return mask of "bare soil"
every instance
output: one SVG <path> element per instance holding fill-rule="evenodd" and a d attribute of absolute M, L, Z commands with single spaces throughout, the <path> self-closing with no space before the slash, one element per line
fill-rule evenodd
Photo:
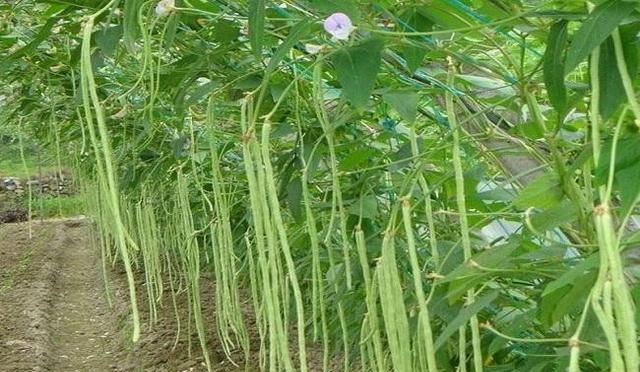
<path fill-rule="evenodd" d="M 89 237 L 87 224 L 84 220 L 32 223 L 31 237 L 27 223 L 0 225 L 0 324 L 0 371 L 123 371 L 118 362 L 128 354 L 118 334 L 117 317 L 109 308 L 105 300 L 98 257 Z"/>
<path fill-rule="evenodd" d="M 137 273 L 138 302 L 141 310 L 142 336 L 134 346 L 129 339 L 131 327 L 126 281 L 123 272 L 111 270 L 107 272 L 111 305 L 107 301 L 100 251 L 92 236 L 92 226 L 84 219 L 33 222 L 30 239 L 28 223 L 0 224 L 0 371 L 47 371 L 58 372 L 85 371 L 89 372 L 112 371 L 120 372 L 155 371 L 159 372 L 206 371 L 195 327 L 190 320 L 189 304 L 185 291 L 178 291 L 174 298 L 167 289 L 158 307 L 158 320 L 151 327 L 142 273 Z M 216 333 L 214 286 L 212 280 L 203 276 L 201 282 L 202 311 L 207 329 L 208 348 L 214 372 L 260 371 L 258 352 L 260 341 L 248 298 L 245 298 L 243 313 L 249 326 L 249 339 L 252 348 L 246 365 L 233 365 L 224 354 Z M 322 354 L 319 348 L 309 347 L 310 371 L 322 370 Z M 244 361 L 245 354 L 239 350 L 231 356 L 236 361 Z"/>

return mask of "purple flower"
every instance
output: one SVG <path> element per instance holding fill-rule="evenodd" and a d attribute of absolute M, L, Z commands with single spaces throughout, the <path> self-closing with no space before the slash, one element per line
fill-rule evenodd
<path fill-rule="evenodd" d="M 347 40 L 354 27 L 350 18 L 346 14 L 338 12 L 331 15 L 325 19 L 324 24 L 324 29 L 329 33 L 336 39 L 341 40 Z"/>

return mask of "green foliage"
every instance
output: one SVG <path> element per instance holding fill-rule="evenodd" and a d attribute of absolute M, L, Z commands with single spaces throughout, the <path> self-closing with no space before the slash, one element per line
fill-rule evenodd
<path fill-rule="evenodd" d="M 567 51 L 565 67 L 565 74 L 571 73 L 591 52 L 595 48 L 599 46 L 634 9 L 636 5 L 634 2 L 629 2 L 614 0 L 608 0 L 598 5 L 575 33 L 570 46 Z"/>
<path fill-rule="evenodd" d="M 249 3 L 249 19 L 248 26 L 250 43 L 254 54 L 259 61 L 262 57 L 262 50 L 264 38 L 265 26 L 265 6 L 266 2 L 263 0 L 251 0 Z"/>
<path fill-rule="evenodd" d="M 367 104 L 372 91 L 375 85 L 376 79 L 381 63 L 381 55 L 384 45 L 382 40 L 375 38 L 371 38 L 357 45 L 338 50 L 333 58 L 333 63 L 335 67 L 337 78 L 341 85 L 345 97 L 359 110 L 363 110 Z"/>
<path fill-rule="evenodd" d="M 421 1 L 179 1 L 169 17 L 155 16 L 156 2 L 128 1 L 27 1 L 0 5 L 0 121 L 11 126 L 0 132 L 3 153 L 11 154 L 12 162 L 0 164 L 0 173 L 20 171 L 20 151 L 14 152 L 17 124 L 64 163 L 76 165 L 108 259 L 144 268 L 148 304 L 176 287 L 189 292 L 193 319 L 205 355 L 199 281 L 204 270 L 215 276 L 216 326 L 225 353 L 259 349 L 272 370 L 291 371 L 322 364 L 325 370 L 401 371 L 506 370 L 633 370 L 633 323 L 620 321 L 639 295 L 637 283 L 619 276 L 633 273 L 633 263 L 622 263 L 621 248 L 637 244 L 637 234 L 623 235 L 626 214 L 638 214 L 640 163 L 638 136 L 638 14 L 636 1 L 599 1 L 591 11 L 585 1 L 431 1 L 427 6 Z M 324 18 L 337 11 L 348 14 L 356 27 L 347 40 L 334 40 L 321 28 Z M 35 200 L 42 216 L 82 212 L 79 198 Z M 249 344 L 248 322 L 240 308 L 244 296 L 249 296 L 263 348 Z M 303 345 L 316 345 L 325 355 L 317 362 Z M 569 340 L 579 340 L 579 355 L 572 358 Z M 169 269 L 175 287 L 165 287 Z M 35 166 L 33 156 L 26 156 L 29 169 Z M 590 71 L 587 60 L 600 62 Z"/>
<path fill-rule="evenodd" d="M 546 87 L 548 91 L 549 99 L 557 111 L 561 113 L 565 112 L 567 104 L 567 96 L 565 84 L 564 52 L 566 47 L 567 39 L 567 21 L 561 21 L 554 24 L 551 28 L 547 42 L 547 47 L 544 59 L 544 79 Z"/>

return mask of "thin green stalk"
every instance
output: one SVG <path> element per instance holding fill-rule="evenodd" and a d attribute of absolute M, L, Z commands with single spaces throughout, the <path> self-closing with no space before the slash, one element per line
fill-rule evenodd
<path fill-rule="evenodd" d="M 640 104 L 637 99 L 633 86 L 633 81 L 629 73 L 626 62 L 620 33 L 617 27 L 612 34 L 614 45 L 617 66 L 629 104 L 635 116 L 635 124 L 640 128 Z"/>
<path fill-rule="evenodd" d="M 27 220 L 28 228 L 28 235 L 29 239 L 33 239 L 32 214 L 32 205 L 33 195 L 32 184 L 30 181 L 30 175 L 24 151 L 23 136 L 23 118 L 21 115 L 19 118 L 19 128 L 18 132 L 19 148 L 20 156 L 22 164 L 26 177 L 26 181 L 28 193 L 28 222 Z"/>
<path fill-rule="evenodd" d="M 376 272 L 379 285 L 380 306 L 382 310 L 388 345 L 390 356 L 391 354 L 392 368 L 395 371 L 411 371 L 411 349 L 406 307 L 404 303 L 404 294 L 398 270 L 398 265 L 396 258 L 393 231 L 389 227 L 384 234 L 382 245 L 382 255 L 378 262 Z M 391 220 L 388 226 L 392 226 Z"/>
<path fill-rule="evenodd" d="M 300 371 L 304 372 L 308 370 L 306 354 L 305 327 L 305 322 L 304 309 L 302 299 L 302 294 L 297 277 L 295 264 L 290 249 L 285 225 L 280 210 L 280 203 L 277 196 L 278 195 L 275 183 L 275 177 L 270 159 L 270 147 L 269 143 L 270 139 L 271 126 L 270 119 L 267 117 L 263 123 L 262 132 L 262 141 L 261 145 L 262 157 L 267 184 L 267 196 L 271 207 L 270 214 L 277 230 L 286 264 L 289 278 L 289 282 L 292 287 L 296 309 L 299 355 Z"/>
<path fill-rule="evenodd" d="M 437 268 L 440 264 L 440 255 L 438 249 L 438 244 L 436 234 L 435 223 L 433 215 L 433 210 L 431 198 L 431 190 L 424 175 L 419 168 L 417 177 L 419 186 L 425 199 L 425 216 L 429 233 L 429 240 L 433 262 L 433 266 Z M 413 158 L 417 159 L 420 155 L 417 140 L 416 128 L 415 127 L 410 130 L 409 135 Z M 417 167 L 421 167 L 421 163 L 418 163 Z"/>
<path fill-rule="evenodd" d="M 600 322 L 603 328 L 614 326 L 614 328 L 604 330 L 610 344 L 617 343 L 617 339 L 609 339 L 615 335 L 619 335 L 626 372 L 637 372 L 640 368 L 640 359 L 638 351 L 634 304 L 624 277 L 623 268 L 619 251 L 619 247 L 610 206 L 611 189 L 606 186 L 600 186 L 598 189 L 600 197 L 600 204 L 595 207 L 593 211 L 596 234 L 600 251 L 600 273 L 594 287 L 594 291 L 603 291 L 607 279 L 611 281 L 614 314 L 605 317 L 611 321 Z M 595 48 L 591 56 L 591 69 L 590 74 L 593 94 L 591 100 L 591 118 L 592 144 L 594 156 L 594 167 L 596 170 L 599 164 L 601 151 L 599 138 L 600 118 L 599 104 L 600 84 L 598 72 L 599 62 L 599 48 Z M 615 154 L 612 154 L 610 167 L 614 166 Z M 605 306 L 605 316 L 607 311 Z"/>
<path fill-rule="evenodd" d="M 337 207 L 340 220 L 340 234 L 342 241 L 342 246 L 346 278 L 347 289 L 352 289 L 351 256 L 351 244 L 347 234 L 347 218 L 342 195 L 341 185 L 338 174 L 338 168 L 337 159 L 335 151 L 336 146 L 334 140 L 334 126 L 329 119 L 325 108 L 324 97 L 322 86 L 322 63 L 318 62 L 314 69 L 314 101 L 316 114 L 324 132 L 330 157 L 330 165 L 332 180 L 333 202 L 334 206 Z"/>
<path fill-rule="evenodd" d="M 427 359 L 427 368 L 429 372 L 437 372 L 437 365 L 435 357 L 435 349 L 433 339 L 433 335 L 431 327 L 431 318 L 429 313 L 422 283 L 422 271 L 419 264 L 411 216 L 411 211 L 410 196 L 406 196 L 402 201 L 402 208 L 403 220 L 407 242 L 408 249 L 414 282 L 414 288 L 418 302 L 419 314 L 418 319 L 419 327 L 421 328 L 424 345 L 418 345 L 420 352 L 425 354 Z"/>
<path fill-rule="evenodd" d="M 109 202 L 115 226 L 115 233 L 119 249 L 125 268 L 128 282 L 133 321 L 133 330 L 132 339 L 134 343 L 138 341 L 140 334 L 140 322 L 136 294 L 135 283 L 131 266 L 124 228 L 120 210 L 117 184 L 115 180 L 113 161 L 104 112 L 97 93 L 91 58 L 91 40 L 95 19 L 102 13 L 110 8 L 117 0 L 113 0 L 100 10 L 87 18 L 84 28 L 81 51 L 82 89 L 83 102 L 86 114 L 91 111 L 91 104 L 95 112 L 95 117 L 100 135 L 100 147 L 95 140 L 95 135 L 92 136 L 94 140 L 94 148 L 98 153 L 98 149 L 102 150 L 104 158 L 104 173 L 108 186 Z M 93 127 L 93 121 L 87 117 L 89 127 Z"/>
<path fill-rule="evenodd" d="M 281 307 L 278 280 L 278 272 L 272 258 L 268 257 L 266 253 L 272 254 L 275 249 L 267 234 L 271 229 L 265 223 L 265 218 L 269 218 L 265 192 L 260 188 L 264 186 L 263 177 L 259 177 L 256 163 L 261 163 L 254 161 L 255 154 L 259 155 L 259 151 L 256 151 L 255 122 L 248 114 L 252 112 L 250 105 L 250 97 L 242 102 L 241 113 L 241 125 L 243 133 L 243 140 L 242 145 L 245 170 L 249 191 L 255 240 L 255 246 L 258 256 L 258 267 L 260 272 L 264 303 L 263 311 L 269 335 L 269 367 L 271 371 L 277 371 L 279 363 L 283 364 L 283 369 L 287 371 L 294 371 L 290 359 L 285 327 L 280 316 Z"/>
<path fill-rule="evenodd" d="M 374 283 L 374 278 L 371 273 L 370 264 L 367 252 L 365 237 L 360 225 L 358 225 L 355 232 L 356 246 L 359 255 L 361 267 L 363 271 L 363 276 L 365 288 L 365 297 L 367 309 L 366 323 L 368 327 L 364 328 L 371 332 L 373 347 L 373 361 L 377 371 L 386 371 L 387 369 L 383 351 L 383 343 L 381 335 L 379 322 L 378 307 L 376 299 Z M 361 355 L 361 359 L 366 359 L 364 355 Z M 365 322 L 363 320 L 363 328 Z"/>
<path fill-rule="evenodd" d="M 456 200 L 459 216 L 462 245 L 465 260 L 469 260 L 472 254 L 469 228 L 466 213 L 466 207 L 464 178 L 460 146 L 460 128 L 457 123 L 452 93 L 446 92 L 446 103 L 447 113 L 453 137 L 452 150 L 453 163 L 455 175 L 456 191 Z M 470 323 L 472 335 L 472 341 L 474 368 L 475 372 L 481 372 L 483 368 L 482 352 L 481 348 L 479 326 L 477 316 L 474 314 L 470 319 Z M 475 302 L 475 293 L 472 287 L 467 292 L 466 306 L 469 306 Z M 454 73 L 453 66 L 450 62 L 448 78 L 448 86 L 454 86 Z"/>

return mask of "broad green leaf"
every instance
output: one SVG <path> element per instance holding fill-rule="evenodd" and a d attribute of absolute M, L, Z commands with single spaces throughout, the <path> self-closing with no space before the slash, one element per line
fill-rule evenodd
<path fill-rule="evenodd" d="M 620 211 L 621 214 L 626 214 L 633 205 L 636 199 L 640 194 L 640 163 L 636 163 L 629 167 L 616 172 L 615 179 L 618 191 L 619 191 L 621 200 Z"/>
<path fill-rule="evenodd" d="M 491 281 L 493 275 L 489 273 L 483 272 L 479 272 L 475 274 L 463 279 L 459 279 L 451 282 L 447 285 L 447 289 L 445 297 L 448 302 L 452 305 L 457 302 L 463 300 L 466 295 L 470 289 L 477 288 Z"/>
<path fill-rule="evenodd" d="M 610 117 L 626 99 L 626 95 L 622 82 L 621 76 L 617 67 L 617 62 L 613 40 L 610 36 L 601 44 L 600 49 L 598 74 L 600 83 L 600 113 L 605 120 Z M 638 64 L 638 47 L 635 41 L 638 30 L 638 23 L 620 28 L 620 32 L 624 54 L 628 72 L 631 77 L 636 75 Z"/>
<path fill-rule="evenodd" d="M 364 109 L 368 101 L 375 84 L 378 72 L 381 62 L 381 55 L 384 45 L 383 41 L 376 38 L 371 38 L 355 46 L 343 48 L 337 51 L 332 60 L 337 74 L 337 78 L 341 85 L 346 98 L 360 111 Z"/>
<path fill-rule="evenodd" d="M 424 6 L 423 14 L 431 20 L 435 24 L 442 26 L 443 29 L 450 29 L 467 27 L 476 23 L 477 21 L 473 18 L 473 14 L 468 12 L 463 12 L 456 8 L 457 3 L 446 1 L 432 1 L 428 6 Z M 470 34 L 475 34 L 475 32 L 470 32 Z"/>
<path fill-rule="evenodd" d="M 609 0 L 597 6 L 592 12 L 579 29 L 575 32 L 574 37 L 568 49 L 565 67 L 565 75 L 571 73 L 591 52 L 595 48 L 600 45 L 625 18 L 633 11 L 638 2 L 626 2 L 618 0 Z"/>
<path fill-rule="evenodd" d="M 541 296 L 545 296 L 567 285 L 579 282 L 579 279 L 594 269 L 598 267 L 599 261 L 599 256 L 594 254 L 585 259 L 564 273 L 555 280 L 547 284 Z"/>
<path fill-rule="evenodd" d="M 266 0 L 249 0 L 249 10 L 248 29 L 250 45 L 255 56 L 258 60 L 262 60 L 262 50 L 264 38 L 265 18 L 265 10 Z"/>
<path fill-rule="evenodd" d="M 531 223 L 536 230 L 540 232 L 547 231 L 562 225 L 573 222 L 578 217 L 578 207 L 572 201 L 565 199 L 560 203 L 539 213 L 533 214 L 530 218 Z"/>
<path fill-rule="evenodd" d="M 509 269 L 513 267 L 513 265 L 510 258 L 519 246 L 519 242 L 514 240 L 506 244 L 496 246 L 476 254 L 472 257 L 473 261 L 484 267 L 489 267 L 495 269 Z M 447 274 L 445 278 L 441 279 L 440 283 L 445 283 L 466 278 L 485 273 L 477 268 L 472 266 L 467 261 L 462 263 L 456 268 L 448 274 Z"/>
<path fill-rule="evenodd" d="M 445 342 L 463 325 L 474 315 L 486 307 L 498 297 L 499 291 L 495 290 L 492 290 L 480 297 L 476 298 L 475 302 L 461 310 L 458 314 L 439 335 L 435 342 L 434 347 L 437 350 L 444 345 Z"/>
<path fill-rule="evenodd" d="M 567 107 L 567 96 L 565 84 L 564 63 L 564 54 L 567 42 L 567 21 L 561 21 L 554 24 L 551 28 L 547 41 L 547 47 L 544 57 L 543 72 L 545 85 L 548 93 L 549 99 L 554 108 L 561 114 L 565 112 Z"/>
<path fill-rule="evenodd" d="M 224 19 L 220 18 L 214 25 L 213 35 L 214 39 L 224 45 L 232 42 L 236 40 L 240 35 L 240 27 L 236 22 L 229 20 Z"/>
<path fill-rule="evenodd" d="M 539 11 L 535 11 L 530 13 L 532 17 L 539 18 L 544 18 L 564 20 L 582 20 L 586 15 L 582 12 L 574 11 L 552 10 L 543 10 Z"/>
<path fill-rule="evenodd" d="M 137 38 L 139 34 L 138 17 L 138 12 L 142 4 L 142 0 L 129 0 L 124 2 L 124 17 L 123 21 L 124 33 L 124 43 L 126 48 L 130 53 L 134 53 L 136 50 L 135 43 Z"/>
<path fill-rule="evenodd" d="M 349 209 L 350 214 L 359 216 L 363 218 L 368 218 L 372 219 L 378 216 L 378 202 L 376 197 L 372 195 L 365 195 L 351 205 Z"/>
<path fill-rule="evenodd" d="M 402 91 L 398 90 L 387 93 L 383 95 L 383 99 L 400 114 L 403 120 L 409 123 L 413 123 L 417 116 L 418 94 L 414 91 Z"/>
<path fill-rule="evenodd" d="M 289 182 L 287 186 L 287 205 L 292 215 L 296 221 L 302 221 L 304 216 L 301 201 L 302 203 L 302 185 L 300 177 L 297 176 L 292 178 Z"/>
<path fill-rule="evenodd" d="M 431 20 L 421 13 L 419 8 L 409 8 L 400 15 L 400 25 L 403 31 L 408 32 L 424 32 L 431 31 L 434 24 Z M 415 72 L 422 62 L 427 52 L 427 49 L 421 46 L 415 45 L 406 45 L 401 49 L 408 68 L 411 73 Z M 410 39 L 420 39 L 417 37 L 407 37 Z"/>
<path fill-rule="evenodd" d="M 525 328 L 529 326 L 531 322 L 534 317 L 533 310 L 529 310 L 518 315 L 512 320 L 508 324 L 506 329 L 509 329 L 512 334 L 519 334 L 527 329 Z M 491 342 L 487 350 L 488 355 L 493 355 L 498 352 L 511 342 L 507 339 L 500 337 L 495 337 Z M 511 368 L 507 370 L 505 370 L 510 372 L 516 369 L 515 368 Z"/>
<path fill-rule="evenodd" d="M 123 33 L 123 29 L 122 25 L 116 25 L 96 32 L 95 40 L 97 45 L 105 56 L 112 56 L 121 38 Z"/>
<path fill-rule="evenodd" d="M 513 202 L 514 206 L 521 209 L 526 209 L 530 207 L 541 208 L 543 209 L 552 207 L 562 201 L 563 193 L 559 177 L 553 173 L 549 173 L 539 177 L 522 190 Z"/>
<path fill-rule="evenodd" d="M 340 162 L 339 166 L 339 170 L 344 171 L 348 171 L 356 169 L 367 164 L 374 158 L 378 155 L 378 150 L 370 147 L 365 147 L 361 148 L 357 148 L 344 157 Z"/>
<path fill-rule="evenodd" d="M 349 16 L 352 21 L 356 23 L 360 20 L 360 13 L 357 4 L 352 0 L 311 0 L 309 2 L 311 7 L 328 16 L 329 15 L 336 12 L 340 12 L 344 13 Z"/>
<path fill-rule="evenodd" d="M 186 6 L 187 5 L 193 8 L 197 9 L 201 11 L 214 14 L 219 12 L 220 10 L 219 6 L 217 6 L 216 2 L 209 1 L 205 0 L 183 0 Z"/>
<path fill-rule="evenodd" d="M 614 162 L 616 171 L 630 167 L 640 162 L 640 137 L 634 134 L 633 134 L 626 137 L 620 138 L 617 142 Z M 601 154 L 598 167 L 596 170 L 596 181 L 600 184 L 606 184 L 610 165 L 613 154 L 613 139 L 608 139 L 602 146 Z"/>
<path fill-rule="evenodd" d="M 596 271 L 591 271 L 586 274 L 581 276 L 579 280 L 571 285 L 567 285 L 542 297 L 540 304 L 540 311 L 539 316 L 544 325 L 550 327 L 560 320 L 566 315 L 583 305 L 590 292 L 597 275 Z"/>
<path fill-rule="evenodd" d="M 635 285 L 631 291 L 631 294 L 633 298 L 635 303 L 638 304 L 640 303 L 640 285 Z M 640 324 L 640 311 L 636 311 L 635 314 L 635 318 L 636 324 Z"/>
<path fill-rule="evenodd" d="M 172 12 L 168 18 L 166 28 L 163 44 L 165 48 L 170 48 L 173 44 L 175 37 L 177 33 L 181 15 L 179 12 Z"/>
<path fill-rule="evenodd" d="M 53 26 L 61 19 L 57 17 L 53 17 L 48 19 L 46 23 L 40 28 L 37 34 L 34 39 L 29 42 L 28 44 L 14 52 L 14 53 L 8 56 L 8 60 L 14 60 L 26 55 L 36 50 L 39 45 L 50 36 Z"/>
<path fill-rule="evenodd" d="M 427 52 L 425 48 L 417 46 L 410 45 L 402 48 L 402 52 L 408 68 L 411 73 L 413 73 L 419 68 L 422 63 Z"/>
<path fill-rule="evenodd" d="M 218 82 L 212 81 L 203 84 L 197 87 L 189 96 L 184 103 L 186 107 L 196 104 L 209 95 L 215 88 L 219 86 Z"/>
<path fill-rule="evenodd" d="M 613 159 L 614 167 L 614 188 L 620 193 L 621 201 L 621 209 L 620 213 L 624 214 L 632 206 L 635 199 L 640 193 L 640 166 L 640 138 L 636 133 L 629 136 L 619 139 L 616 148 L 615 159 Z M 595 177 L 596 183 L 602 185 L 608 182 L 610 164 L 612 160 L 613 143 L 610 138 L 603 145 L 601 154 L 598 166 L 595 172 Z"/>
<path fill-rule="evenodd" d="M 272 55 L 265 71 L 265 78 L 268 78 L 271 73 L 276 69 L 278 65 L 296 43 L 309 32 L 310 27 L 310 23 L 308 20 L 304 19 L 292 27 L 291 31 L 288 36 Z"/>

